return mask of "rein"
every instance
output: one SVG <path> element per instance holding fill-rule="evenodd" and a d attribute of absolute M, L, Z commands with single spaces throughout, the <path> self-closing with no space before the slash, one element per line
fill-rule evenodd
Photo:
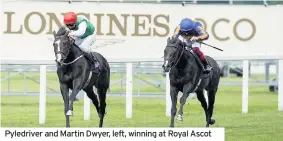
<path fill-rule="evenodd" d="M 84 56 L 83 55 L 82 53 L 81 55 L 77 57 L 72 61 L 67 63 L 55 61 L 61 65 L 68 65 L 72 64 Z M 59 37 L 63 37 L 67 36 L 68 32 L 69 34 L 69 29 L 68 28 L 64 28 L 67 30 L 65 34 L 57 37 L 61 38 Z M 74 39 L 70 37 L 69 38 L 71 41 L 71 45 L 70 43 L 71 47 L 73 47 L 72 44 L 72 39 L 74 43 Z M 62 53 L 61 51 L 60 53 Z"/>
<path fill-rule="evenodd" d="M 58 62 L 63 65 L 68 65 L 72 64 L 78 60 L 79 59 L 83 57 L 83 55 L 81 55 L 72 61 L 67 63 L 62 62 Z"/>
<path fill-rule="evenodd" d="M 185 49 L 184 44 L 182 47 L 182 51 L 180 55 L 179 56 L 179 57 L 175 63 L 169 68 L 171 68 L 177 65 L 181 58 L 183 54 Z M 175 45 L 169 46 L 168 45 L 165 47 L 172 47 L 177 48 L 179 47 Z"/>

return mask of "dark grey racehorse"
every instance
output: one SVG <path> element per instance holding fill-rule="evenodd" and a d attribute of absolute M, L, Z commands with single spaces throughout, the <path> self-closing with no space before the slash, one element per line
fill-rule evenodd
<path fill-rule="evenodd" d="M 96 109 L 100 119 L 99 127 L 103 127 L 103 121 L 105 113 L 106 105 L 106 92 L 109 87 L 110 79 L 110 69 L 109 65 L 107 61 L 101 54 L 97 53 L 93 53 L 97 59 L 100 65 L 100 74 L 92 73 L 91 68 L 91 63 L 84 57 L 84 53 L 74 44 L 74 40 L 68 37 L 69 30 L 63 26 L 59 29 L 57 33 L 53 30 L 54 37 L 55 39 L 53 44 L 57 65 L 57 73 L 59 80 L 61 93 L 64 101 L 64 108 L 66 119 L 66 127 L 70 127 L 70 116 L 73 116 L 73 103 L 79 91 L 81 90 L 85 91 L 87 95 L 92 101 Z M 69 88 L 72 92 L 69 97 Z"/>
<path fill-rule="evenodd" d="M 180 108 L 178 114 L 178 119 L 182 121 L 183 107 L 189 94 L 195 92 L 204 110 L 206 118 L 206 127 L 209 127 L 209 124 L 212 125 L 216 122 L 212 118 L 216 93 L 217 91 L 220 78 L 220 68 L 215 60 L 208 56 L 207 57 L 208 61 L 213 68 L 210 74 L 203 74 L 202 70 L 202 66 L 199 59 L 195 55 L 192 50 L 188 49 L 187 51 L 185 44 L 181 40 L 177 39 L 172 39 L 168 38 L 166 47 L 164 51 L 164 61 L 163 68 L 165 72 L 169 72 L 170 84 L 170 92 L 172 104 L 171 111 L 171 120 L 170 127 L 174 127 L 174 118 L 176 114 L 177 108 L 176 109 L 178 92 L 182 92 L 183 94 L 180 100 Z M 208 105 L 204 95 L 204 88 L 207 92 L 208 96 Z"/>

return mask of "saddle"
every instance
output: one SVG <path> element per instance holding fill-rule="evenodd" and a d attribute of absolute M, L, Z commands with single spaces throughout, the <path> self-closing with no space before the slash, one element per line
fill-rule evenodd
<path fill-rule="evenodd" d="M 88 62 L 90 63 L 92 72 L 97 73 L 101 72 L 100 71 L 100 67 L 99 69 L 100 66 L 98 60 L 96 56 L 93 52 L 89 53 L 84 52 L 85 57 L 86 57 Z"/>
<path fill-rule="evenodd" d="M 207 74 L 202 71 L 201 70 L 200 78 L 199 76 L 197 83 L 192 87 L 194 87 L 193 92 L 195 92 L 199 87 L 202 81 L 203 80 L 207 78 L 208 78 L 208 77 L 211 72 Z M 196 59 L 198 63 L 197 63 L 200 68 L 203 69 L 204 69 L 204 66 L 201 61 L 197 54 L 193 51 L 191 47 L 186 47 L 186 51 L 187 49 Z"/>
<path fill-rule="evenodd" d="M 85 88 L 89 83 L 91 79 L 93 73 L 99 74 L 100 72 L 100 66 L 97 58 L 96 55 L 95 56 L 93 52 L 89 53 L 85 53 L 84 51 L 84 56 L 86 56 L 87 60 L 91 65 L 91 70 L 89 74 L 89 76 L 83 88 Z"/>
<path fill-rule="evenodd" d="M 95 52 L 91 52 L 89 53 L 85 52 L 74 43 L 76 42 L 74 42 L 75 40 L 71 40 L 73 41 L 72 44 L 79 49 L 86 58 L 86 59 L 91 66 L 90 65 L 91 71 L 91 72 L 98 73 L 100 72 L 100 66 L 97 58 L 95 54 L 93 53 Z"/>
<path fill-rule="evenodd" d="M 197 54 L 195 53 L 191 47 L 186 47 L 186 51 L 187 50 L 196 58 L 198 66 L 203 70 L 204 68 L 204 66 Z M 208 76 L 211 72 L 207 74 L 203 72 L 202 72 L 200 77 L 201 79 L 205 78 L 209 77 Z"/>

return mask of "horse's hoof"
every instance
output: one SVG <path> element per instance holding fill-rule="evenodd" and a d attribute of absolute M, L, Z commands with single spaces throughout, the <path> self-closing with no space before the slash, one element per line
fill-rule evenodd
<path fill-rule="evenodd" d="M 209 124 L 212 125 L 216 122 L 215 121 L 214 119 L 211 119 Z"/>
<path fill-rule="evenodd" d="M 172 125 L 168 126 L 171 128 L 174 128 L 174 126 Z"/>
<path fill-rule="evenodd" d="M 66 114 L 68 116 L 73 116 L 74 115 L 73 111 L 69 110 L 68 110 Z"/>
<path fill-rule="evenodd" d="M 177 115 L 177 120 L 182 121 L 183 121 L 182 115 Z"/>

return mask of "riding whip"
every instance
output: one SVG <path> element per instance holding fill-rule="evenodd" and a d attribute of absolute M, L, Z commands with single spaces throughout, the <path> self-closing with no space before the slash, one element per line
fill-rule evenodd
<path fill-rule="evenodd" d="M 200 42 L 200 43 L 208 46 L 214 48 L 218 50 L 223 51 L 223 50 L 213 46 L 202 42 Z"/>

